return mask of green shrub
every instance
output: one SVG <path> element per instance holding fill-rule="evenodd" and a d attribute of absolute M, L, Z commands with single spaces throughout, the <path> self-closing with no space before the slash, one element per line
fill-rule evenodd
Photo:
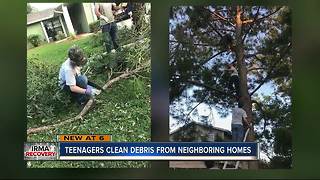
<path fill-rule="evenodd" d="M 67 108 L 70 103 L 69 99 L 65 93 L 61 91 L 58 85 L 58 77 L 59 67 L 56 65 L 50 65 L 44 62 L 39 61 L 35 59 L 28 59 L 27 64 L 27 114 L 28 120 L 31 126 L 37 124 L 38 126 L 49 119 L 54 119 L 62 110 Z"/>
<path fill-rule="evenodd" d="M 32 34 L 28 36 L 27 39 L 29 43 L 33 45 L 33 47 L 38 47 L 41 43 L 40 35 L 36 34 Z"/>
<path fill-rule="evenodd" d="M 100 22 L 98 21 L 96 21 L 89 24 L 89 26 L 90 32 L 95 33 L 97 33 L 100 29 Z"/>
<path fill-rule="evenodd" d="M 103 33 L 99 32 L 97 33 L 92 35 L 90 40 L 89 42 L 92 47 L 104 46 L 103 45 L 104 41 L 104 37 Z"/>

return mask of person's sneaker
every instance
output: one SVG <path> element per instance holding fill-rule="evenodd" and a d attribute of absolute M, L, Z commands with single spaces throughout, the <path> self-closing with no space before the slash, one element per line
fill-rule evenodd
<path fill-rule="evenodd" d="M 103 52 L 102 55 L 104 55 L 104 56 L 108 54 L 108 52 Z"/>
<path fill-rule="evenodd" d="M 113 49 L 112 48 L 111 53 L 115 53 L 116 51 L 117 50 Z"/>

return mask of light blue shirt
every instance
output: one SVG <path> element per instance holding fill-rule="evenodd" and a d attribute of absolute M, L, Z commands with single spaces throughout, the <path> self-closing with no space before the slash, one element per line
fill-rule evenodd
<path fill-rule="evenodd" d="M 80 74 L 80 67 L 78 66 L 72 66 L 71 63 L 70 59 L 68 58 L 62 65 L 59 72 L 59 85 L 61 88 L 61 89 L 65 86 L 63 85 L 73 86 L 71 85 L 76 85 L 76 76 Z"/>

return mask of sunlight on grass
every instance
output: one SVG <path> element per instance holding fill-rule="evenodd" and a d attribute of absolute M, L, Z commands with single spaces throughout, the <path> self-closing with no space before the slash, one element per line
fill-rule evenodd
<path fill-rule="evenodd" d="M 79 39 L 71 40 L 67 40 L 62 42 L 56 43 L 51 43 L 43 45 L 42 46 L 30 49 L 27 52 L 27 58 L 33 58 L 52 64 L 60 64 L 66 60 L 67 56 L 67 52 L 70 47 L 75 44 L 82 48 L 85 52 L 87 56 L 95 52 L 101 52 L 103 51 L 103 47 L 98 47 L 94 48 L 88 47 L 90 39 L 90 36 L 86 36 L 88 37 L 83 37 Z"/>
<path fill-rule="evenodd" d="M 60 65 L 67 59 L 67 51 L 74 43 L 83 49 L 90 62 L 85 65 L 83 69 L 91 68 L 85 75 L 92 81 L 102 86 L 108 79 L 108 74 L 111 70 L 113 64 L 119 60 L 122 60 L 127 68 L 134 69 L 138 66 L 150 60 L 150 50 L 149 41 L 146 41 L 138 46 L 132 46 L 124 48 L 119 52 L 107 55 L 103 57 L 101 55 L 104 50 L 104 46 L 97 40 L 97 36 L 93 35 L 78 39 L 63 41 L 64 42 L 46 44 L 36 48 L 27 50 L 27 102 L 28 128 L 41 127 L 47 125 L 52 125 L 73 117 L 83 109 L 68 101 L 67 97 L 59 91 L 57 84 Z M 82 121 L 76 121 L 64 125 L 54 129 L 31 134 L 27 137 L 28 142 L 51 142 L 56 140 L 56 134 L 113 134 L 112 140 L 115 142 L 145 142 L 151 140 L 151 109 L 150 105 L 151 89 L 150 70 L 139 72 L 139 73 L 115 83 L 103 93 L 96 97 L 96 103 L 94 107 L 85 117 Z M 149 161 L 76 161 L 72 162 L 66 161 L 29 161 L 26 167 L 33 168 L 142 168 L 146 168 L 150 167 Z M 137 39 L 129 29 L 119 30 L 119 41 L 123 43 L 130 43 Z M 118 74 L 114 74 L 112 78 L 118 76 Z M 129 39 L 128 33 L 132 35 Z M 149 33 L 147 37 L 149 40 Z"/>

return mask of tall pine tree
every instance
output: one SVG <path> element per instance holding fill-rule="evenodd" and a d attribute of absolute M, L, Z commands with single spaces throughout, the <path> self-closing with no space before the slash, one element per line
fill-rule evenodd
<path fill-rule="evenodd" d="M 209 6 L 184 6 L 182 7 L 172 7 L 170 14 L 169 54 L 170 76 L 170 115 L 180 122 L 187 122 L 186 115 L 191 114 L 187 111 L 181 112 L 184 107 L 179 106 L 186 97 L 184 92 L 193 90 L 192 97 L 188 97 L 188 110 L 193 110 L 191 101 L 195 103 L 204 103 L 215 106 L 222 115 L 226 115 L 231 107 L 238 101 L 244 102 L 244 109 L 247 113 L 249 122 L 255 125 L 249 132 L 247 141 L 260 141 L 263 145 L 266 154 L 269 146 L 273 149 L 270 159 L 277 156 L 282 157 L 291 150 L 290 139 L 292 125 L 290 116 L 291 100 L 292 67 L 291 50 L 291 13 L 289 7 L 264 7 L 256 6 L 252 7 L 242 6 L 221 7 Z M 240 99 L 236 97 L 233 89 L 229 87 L 230 75 L 226 70 L 226 64 L 235 63 L 239 74 L 240 86 Z M 258 96 L 257 92 L 264 85 L 269 83 L 276 87 L 272 96 Z M 258 168 L 258 163 L 252 161 L 248 167 L 254 169 Z M 286 149 L 281 142 L 285 142 Z"/>

